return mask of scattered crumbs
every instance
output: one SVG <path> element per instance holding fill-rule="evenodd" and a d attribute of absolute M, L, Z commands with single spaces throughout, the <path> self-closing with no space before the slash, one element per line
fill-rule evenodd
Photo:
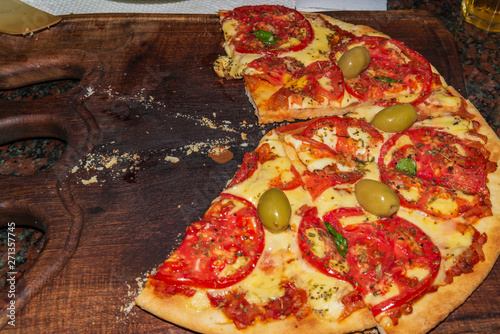
<path fill-rule="evenodd" d="M 243 147 L 247 147 L 250 145 L 247 143 L 241 143 L 240 146 Z"/>
<path fill-rule="evenodd" d="M 110 160 L 105 164 L 105 168 L 110 168 L 114 166 L 117 162 L 117 158 L 116 156 L 112 156 Z"/>
<path fill-rule="evenodd" d="M 241 137 L 243 140 L 247 140 L 247 134 L 243 132 L 241 133 Z"/>
<path fill-rule="evenodd" d="M 176 157 L 172 156 L 166 156 L 164 160 L 168 162 L 176 163 L 180 161 L 180 159 Z"/>
<path fill-rule="evenodd" d="M 135 285 L 132 285 L 127 282 L 124 283 L 126 287 L 126 296 L 124 296 L 122 302 L 124 303 L 118 308 L 119 314 L 116 315 L 116 323 L 123 323 L 128 324 L 132 319 L 129 318 L 130 315 L 135 315 L 137 311 L 137 308 L 135 308 L 135 299 L 141 292 L 143 290 L 150 275 L 154 275 L 156 273 L 156 269 L 154 269 L 149 272 L 140 275 L 140 277 L 135 278 Z"/>
<path fill-rule="evenodd" d="M 91 184 L 93 183 L 97 183 L 98 181 L 96 176 L 92 176 L 90 179 L 86 180 L 81 180 L 81 183 L 85 185 Z"/>
<path fill-rule="evenodd" d="M 226 138 L 224 139 L 216 139 L 208 140 L 205 142 L 201 142 L 184 145 L 184 146 L 179 148 L 180 150 L 185 151 L 185 155 L 190 155 L 194 153 L 204 153 L 208 154 L 208 153 L 212 148 L 213 147 L 217 145 L 227 145 L 235 141 L 235 139 L 230 138 Z"/>
<path fill-rule="evenodd" d="M 95 93 L 94 89 L 91 87 L 87 87 L 86 90 L 86 95 L 85 93 L 84 97 L 87 98 L 91 96 Z"/>
<path fill-rule="evenodd" d="M 117 150 L 113 150 L 112 152 L 98 153 L 90 153 L 81 161 L 79 166 L 75 166 L 72 170 L 73 173 L 79 172 L 82 177 L 81 183 L 86 185 L 93 183 L 98 182 L 96 175 L 92 176 L 89 180 L 85 180 L 86 176 L 89 177 L 91 173 L 101 172 L 109 174 L 114 178 L 123 176 L 123 173 L 129 172 L 133 173 L 138 171 L 141 156 L 137 154 L 126 153 L 122 153 Z M 122 168 L 125 164 L 126 168 Z"/>
<path fill-rule="evenodd" d="M 142 107 L 146 109 L 155 108 L 166 108 L 166 106 L 163 102 L 156 101 L 154 97 L 150 95 L 145 96 L 145 88 L 143 88 L 133 96 L 128 96 L 123 94 L 119 92 L 114 91 L 109 85 L 108 88 L 103 90 L 108 96 L 120 101 L 135 103 L 140 103 Z"/>

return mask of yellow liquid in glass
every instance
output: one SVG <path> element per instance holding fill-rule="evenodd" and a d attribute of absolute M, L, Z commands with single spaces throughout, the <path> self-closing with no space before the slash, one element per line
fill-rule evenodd
<path fill-rule="evenodd" d="M 466 21 L 478 27 L 487 31 L 500 32 L 500 0 L 463 0 L 462 5 L 462 10 Z"/>

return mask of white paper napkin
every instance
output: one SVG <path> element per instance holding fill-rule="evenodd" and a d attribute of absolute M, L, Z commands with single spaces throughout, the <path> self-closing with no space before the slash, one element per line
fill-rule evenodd
<path fill-rule="evenodd" d="M 80 0 L 76 1 L 62 0 L 22 0 L 25 2 L 40 9 L 55 15 L 61 15 L 73 13 L 77 14 L 96 13 L 171 13 L 198 14 L 214 14 L 223 9 L 231 9 L 245 5 L 272 4 L 278 4 L 293 8 L 295 7 L 295 0 L 201 0 Z"/>
<path fill-rule="evenodd" d="M 165 0 L 80 0 L 76 1 L 62 0 L 22 0 L 31 5 L 54 15 L 95 13 L 174 13 L 197 14 L 214 14 L 221 9 L 231 9 L 245 5 L 270 4 L 278 4 L 304 11 L 343 10 L 385 10 L 387 6 L 387 0 L 266 0 Z"/>
<path fill-rule="evenodd" d="M 337 10 L 387 10 L 387 0 L 295 0 L 297 10 L 304 11 L 314 11 Z"/>

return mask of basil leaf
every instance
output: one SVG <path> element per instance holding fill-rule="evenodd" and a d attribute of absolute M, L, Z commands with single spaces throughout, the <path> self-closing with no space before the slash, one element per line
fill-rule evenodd
<path fill-rule="evenodd" d="M 396 165 L 396 170 L 401 171 L 416 176 L 417 166 L 415 162 L 412 158 L 403 158 L 398 161 Z"/>
<path fill-rule="evenodd" d="M 273 33 L 266 31 L 262 30 L 258 30 L 252 32 L 258 40 L 259 40 L 268 45 L 271 45 L 276 43 L 280 41 Z"/>
<path fill-rule="evenodd" d="M 388 77 L 378 76 L 375 77 L 375 78 L 380 81 L 388 83 L 395 83 L 399 82 L 399 80 Z"/>
<path fill-rule="evenodd" d="M 348 248 L 347 243 L 347 239 L 345 238 L 333 228 L 333 226 L 327 222 L 324 222 L 327 229 L 329 233 L 333 236 L 335 244 L 340 255 L 344 258 L 346 257 L 347 250 Z"/>

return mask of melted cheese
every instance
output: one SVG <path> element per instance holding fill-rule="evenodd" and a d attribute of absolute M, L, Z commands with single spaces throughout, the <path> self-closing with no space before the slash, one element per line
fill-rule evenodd
<path fill-rule="evenodd" d="M 321 26 L 316 22 L 310 20 L 314 33 L 315 39 L 305 48 L 297 52 L 295 51 L 285 53 L 280 56 L 285 57 L 292 57 L 302 62 L 306 66 L 316 61 L 325 61 L 329 60 L 329 55 L 330 48 L 327 37 L 331 32 L 331 30 Z"/>
<path fill-rule="evenodd" d="M 344 306 L 339 297 L 344 295 L 352 289 L 349 284 L 318 273 L 317 274 L 309 273 L 307 276 L 308 280 L 307 285 L 310 287 L 308 291 L 308 299 L 311 309 L 320 316 L 328 320 L 334 320 L 339 318 L 342 314 L 344 310 Z"/>
<path fill-rule="evenodd" d="M 212 307 L 210 302 L 206 295 L 205 291 L 203 290 L 199 290 L 191 297 L 186 299 L 186 306 L 189 308 L 200 311 L 203 310 L 208 309 Z"/>
<path fill-rule="evenodd" d="M 271 300 L 280 298 L 284 294 L 284 290 L 281 286 L 281 272 L 269 274 L 270 273 L 265 273 L 257 267 L 251 274 L 240 283 L 237 286 L 247 292 L 245 298 L 252 303 L 263 304 Z"/>
<path fill-rule="evenodd" d="M 376 305 L 384 301 L 396 296 L 400 294 L 399 288 L 398 288 L 396 284 L 391 284 L 389 290 L 385 294 L 381 295 L 377 295 L 369 293 L 364 298 L 365 302 L 371 305 Z"/>
<path fill-rule="evenodd" d="M 312 139 L 318 141 L 327 145 L 331 148 L 333 149 L 336 147 L 338 139 L 335 128 L 324 127 L 317 130 L 316 131 L 312 137 Z"/>
<path fill-rule="evenodd" d="M 430 272 L 423 268 L 415 267 L 413 268 L 412 268 L 407 271 L 405 276 L 409 278 L 416 278 L 420 280 L 422 280 L 429 276 Z"/>
<path fill-rule="evenodd" d="M 389 150 L 384 158 L 384 165 L 388 165 L 392 157 L 393 152 L 406 145 L 413 145 L 413 143 L 410 138 L 410 137 L 406 135 L 401 135 L 398 139 L 395 144 Z"/>
<path fill-rule="evenodd" d="M 307 237 L 310 248 L 314 254 L 315 255 L 321 258 L 325 256 L 326 252 L 325 248 L 325 244 L 321 239 L 317 230 L 313 228 L 309 228 L 306 232 Z"/>
<path fill-rule="evenodd" d="M 399 194 L 405 198 L 406 200 L 416 202 L 419 200 L 420 196 L 420 192 L 418 188 L 410 187 L 408 188 L 402 187 L 398 189 Z"/>
<path fill-rule="evenodd" d="M 315 204 L 318 209 L 319 216 L 322 216 L 326 213 L 332 210 L 336 209 L 340 207 L 352 207 L 357 205 L 357 202 L 353 192 L 352 191 L 340 188 L 328 188 L 316 199 Z"/>
<path fill-rule="evenodd" d="M 473 234 L 472 230 L 467 230 L 466 232 L 462 233 L 457 230 L 456 221 L 450 220 L 439 220 L 426 215 L 417 211 L 401 208 L 398 213 L 399 216 L 411 222 L 424 231 L 427 235 L 432 236 L 432 241 L 441 251 L 442 261 L 439 273 L 435 281 L 436 284 L 443 284 L 444 282 L 446 270 L 456 264 L 456 256 L 458 256 L 470 247 L 473 238 Z"/>
<path fill-rule="evenodd" d="M 448 115 L 448 116 L 437 117 L 429 119 L 424 120 L 418 123 L 420 127 L 423 126 L 437 128 L 441 128 L 441 129 L 459 137 L 465 137 L 470 130 L 473 130 L 473 126 L 472 121 L 463 119 L 459 117 L 455 116 Z"/>
<path fill-rule="evenodd" d="M 446 215 L 454 213 L 458 209 L 458 205 L 456 201 L 454 199 L 450 198 L 438 198 L 429 202 L 428 203 L 428 207 L 434 212 L 444 215 Z"/>

